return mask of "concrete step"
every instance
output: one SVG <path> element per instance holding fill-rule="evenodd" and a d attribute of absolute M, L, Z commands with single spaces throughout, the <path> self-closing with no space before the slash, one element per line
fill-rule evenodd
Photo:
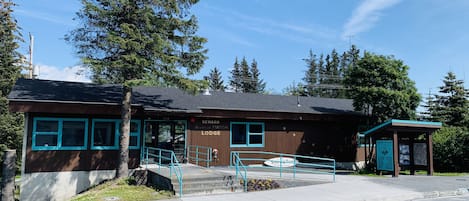
<path fill-rule="evenodd" d="M 243 191 L 243 187 L 240 185 L 239 181 L 234 180 L 234 177 L 230 175 L 220 176 L 212 176 L 192 178 L 185 178 L 183 181 L 183 195 L 202 195 L 222 193 L 241 192 Z M 172 179 L 173 188 L 176 192 L 176 194 L 179 194 L 179 184 L 177 179 Z"/>

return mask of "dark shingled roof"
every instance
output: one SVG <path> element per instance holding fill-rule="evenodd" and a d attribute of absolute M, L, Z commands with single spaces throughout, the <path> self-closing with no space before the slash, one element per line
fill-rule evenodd
<path fill-rule="evenodd" d="M 200 94 L 196 95 L 192 95 L 175 88 L 169 88 L 147 87 L 142 86 L 133 88 L 133 104 L 140 105 L 147 111 L 164 111 L 194 113 L 200 113 L 204 109 L 277 112 L 299 113 L 322 114 L 361 114 L 353 110 L 352 100 L 348 99 L 334 99 L 326 98 L 304 97 L 258 94 L 247 93 L 213 92 L 208 95 Z M 39 80 L 19 79 L 8 97 L 12 101 L 58 102 L 82 103 L 105 104 L 119 104 L 121 99 L 122 87 L 118 85 L 100 85 L 88 83 L 67 82 L 61 81 Z"/>

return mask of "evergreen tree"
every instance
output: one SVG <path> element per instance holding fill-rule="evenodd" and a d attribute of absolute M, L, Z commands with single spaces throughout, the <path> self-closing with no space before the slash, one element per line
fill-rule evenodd
<path fill-rule="evenodd" d="M 8 109 L 8 102 L 7 97 L 16 81 L 20 76 L 22 55 L 18 52 L 19 44 L 17 43 L 22 42 L 21 35 L 15 19 L 13 16 L 13 7 L 16 6 L 12 1 L 1 1 L 0 4 L 0 78 L 0 165 L 3 152 L 6 149 L 16 149 L 19 156 L 21 156 L 22 143 L 23 115 L 18 113 L 10 113 Z M 19 162 L 22 157 L 17 157 Z"/>
<path fill-rule="evenodd" d="M 340 59 L 338 54 L 336 50 L 334 48 L 331 53 L 331 64 L 330 62 L 331 68 L 329 74 L 331 81 L 332 84 L 335 84 L 340 85 L 341 80 L 339 76 L 339 71 Z"/>
<path fill-rule="evenodd" d="M 254 93 L 264 93 L 266 84 L 263 79 L 260 79 L 260 72 L 257 66 L 257 61 L 254 59 L 253 59 L 250 70 L 252 77 L 252 82 L 251 80 L 253 92 L 252 90 L 251 92 Z"/>
<path fill-rule="evenodd" d="M 443 81 L 444 85 L 439 88 L 439 95 L 435 95 L 435 99 L 427 102 L 428 106 L 430 115 L 433 120 L 440 121 L 447 125 L 454 126 L 465 126 L 469 129 L 469 120 L 468 122 L 469 114 L 469 90 L 464 88 L 464 80 L 458 80 L 453 72 L 448 72 Z"/>
<path fill-rule="evenodd" d="M 349 57 L 348 63 L 349 61 L 349 67 L 354 67 L 357 63 L 360 58 L 360 50 L 355 46 L 357 45 L 352 45 L 347 53 Z"/>
<path fill-rule="evenodd" d="M 307 87 L 300 83 L 296 84 L 294 81 L 290 86 L 288 86 L 283 90 L 283 94 L 289 96 L 308 96 L 309 94 L 308 90 L 307 92 Z"/>
<path fill-rule="evenodd" d="M 128 176 L 128 157 L 129 134 L 131 114 L 131 87 L 144 84 L 153 85 L 161 82 L 194 92 L 200 89 L 200 82 L 189 79 L 184 75 L 192 75 L 198 72 L 205 62 L 207 49 L 202 48 L 207 39 L 195 35 L 198 28 L 196 16 L 190 15 L 189 10 L 198 0 L 162 0 L 158 1 L 148 0 L 119 1 L 109 0 L 96 1 L 92 0 L 82 0 L 83 7 L 77 14 L 77 19 L 80 23 L 79 27 L 75 29 L 66 36 L 66 40 L 73 44 L 76 48 L 76 52 L 82 59 L 84 65 L 90 67 L 93 81 L 100 83 L 111 83 L 123 85 L 121 116 L 122 121 L 119 140 L 119 162 L 116 177 L 120 178 Z"/>
<path fill-rule="evenodd" d="M 213 91 L 223 91 L 227 88 L 224 86 L 224 82 L 222 78 L 221 73 L 218 69 L 219 68 L 215 67 L 210 71 L 209 76 L 206 77 L 206 79 L 209 83 L 209 88 Z"/>
<path fill-rule="evenodd" d="M 252 93 L 254 90 L 252 80 L 252 75 L 250 70 L 249 65 L 245 57 L 243 57 L 243 58 L 240 65 L 241 70 L 242 88 L 242 92 L 245 93 Z"/>
<path fill-rule="evenodd" d="M 316 56 L 312 51 L 311 49 L 310 49 L 308 58 L 303 59 L 303 61 L 305 61 L 307 67 L 307 71 L 305 73 L 305 78 L 304 76 L 303 80 L 305 83 L 305 91 L 306 89 L 308 95 L 311 96 L 318 96 L 318 89 L 316 88 L 319 81 L 318 78 L 318 70 L 319 70 L 317 61 Z M 295 87 L 297 86 L 292 86 Z"/>
<path fill-rule="evenodd" d="M 350 94 L 354 101 L 353 103 L 355 110 L 365 112 L 371 114 L 373 124 L 381 123 L 391 118 L 404 119 L 415 119 L 415 111 L 420 101 L 420 97 L 416 90 L 414 82 L 409 79 L 407 71 L 409 67 L 405 65 L 402 61 L 390 56 L 377 55 L 369 53 L 365 53 L 363 58 L 358 60 L 355 67 L 348 70 L 345 80 L 346 87 L 350 90 Z"/>
<path fill-rule="evenodd" d="M 327 79 L 325 75 L 326 75 L 326 68 L 324 59 L 324 55 L 321 53 L 318 60 L 318 67 L 317 65 L 318 71 L 318 85 L 317 92 L 318 96 L 322 97 L 324 89 L 321 86 L 327 83 Z"/>
<path fill-rule="evenodd" d="M 234 63 L 233 68 L 230 72 L 231 74 L 230 81 L 230 85 L 231 89 L 235 92 L 242 92 L 243 90 L 243 83 L 241 71 L 241 68 L 237 58 L 236 58 Z"/>

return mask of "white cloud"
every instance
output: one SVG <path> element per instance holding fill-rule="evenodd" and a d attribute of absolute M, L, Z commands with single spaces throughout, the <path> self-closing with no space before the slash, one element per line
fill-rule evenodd
<path fill-rule="evenodd" d="M 22 16 L 29 17 L 36 19 L 45 21 L 62 25 L 67 26 L 72 26 L 75 24 L 74 23 L 71 19 L 69 20 L 63 18 L 59 16 L 50 14 L 48 13 L 41 12 L 28 10 L 17 9 L 16 11 L 15 9 L 15 13 Z"/>
<path fill-rule="evenodd" d="M 40 64 L 35 66 L 35 74 L 37 75 L 39 79 L 54 80 L 66 81 L 81 82 L 90 82 L 92 81 L 88 78 L 88 74 L 89 74 L 87 69 L 81 66 L 76 66 L 61 68 L 53 66 L 45 65 Z"/>
<path fill-rule="evenodd" d="M 318 40 L 331 39 L 338 34 L 333 30 L 321 25 L 312 23 L 304 24 L 293 22 L 282 21 L 274 19 L 258 17 L 227 9 L 216 7 L 210 5 L 204 4 L 204 7 L 209 10 L 212 15 L 217 16 L 226 20 L 228 24 L 247 30 L 253 31 L 261 34 L 274 36 L 301 43 L 313 43 Z"/>
<path fill-rule="evenodd" d="M 378 21 L 382 14 L 382 11 L 399 3 L 402 0 L 363 0 L 361 4 L 354 10 L 352 15 L 344 26 L 344 29 L 342 33 L 342 38 L 345 39 L 350 36 L 353 36 L 357 34 L 368 30 Z"/>

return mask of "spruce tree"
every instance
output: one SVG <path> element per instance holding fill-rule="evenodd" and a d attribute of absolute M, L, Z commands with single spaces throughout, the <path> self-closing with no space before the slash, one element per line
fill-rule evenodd
<path fill-rule="evenodd" d="M 19 44 L 22 40 L 16 20 L 13 16 L 13 7 L 17 5 L 10 1 L 1 1 L 0 4 L 0 78 L 0 165 L 3 152 L 6 149 L 16 149 L 17 153 L 21 153 L 22 145 L 23 115 L 18 113 L 10 113 L 8 109 L 8 102 L 7 97 L 16 81 L 20 76 L 22 59 L 22 55 L 18 52 Z M 16 158 L 21 159 L 21 156 Z"/>
<path fill-rule="evenodd" d="M 309 52 L 308 58 L 303 59 L 303 61 L 305 61 L 307 67 L 307 71 L 305 72 L 305 76 L 303 79 L 307 93 L 310 96 L 318 96 L 318 89 L 316 88 L 319 81 L 318 78 L 318 70 L 319 70 L 317 61 L 316 56 L 312 51 L 311 48 Z"/>
<path fill-rule="evenodd" d="M 242 88 L 242 92 L 245 93 L 252 93 L 254 90 L 252 80 L 252 75 L 250 70 L 249 65 L 245 57 L 243 57 L 243 58 L 240 65 L 241 70 Z"/>
<path fill-rule="evenodd" d="M 209 86 L 210 90 L 215 91 L 225 91 L 226 87 L 224 86 L 224 82 L 222 78 L 221 72 L 219 71 L 217 67 L 215 67 L 210 71 L 209 76 L 206 77 L 206 79 L 209 83 Z"/>
<path fill-rule="evenodd" d="M 355 46 L 357 45 L 352 45 L 348 51 L 347 53 L 349 57 L 349 68 L 351 67 L 355 67 L 355 66 L 360 58 L 360 50 Z"/>
<path fill-rule="evenodd" d="M 443 122 L 447 125 L 454 126 L 465 126 L 469 128 L 469 120 L 468 122 L 469 114 L 469 93 L 468 89 L 465 89 L 463 80 L 458 80 L 453 72 L 448 72 L 443 81 L 444 85 L 440 87 L 439 94 L 435 95 L 435 99 L 431 102 L 427 103 L 429 106 L 429 110 L 431 117 L 435 120 Z"/>
<path fill-rule="evenodd" d="M 250 70 L 252 77 L 252 82 L 251 80 L 253 92 L 252 90 L 251 92 L 254 93 L 264 93 L 266 84 L 263 79 L 260 78 L 260 72 L 257 66 L 257 61 L 254 59 L 253 59 Z"/>
<path fill-rule="evenodd" d="M 240 64 L 239 65 L 238 58 L 235 58 L 235 63 L 233 64 L 233 68 L 230 72 L 231 74 L 230 79 L 229 81 L 231 90 L 232 90 L 235 92 L 242 92 L 243 88 L 243 83 Z"/>
<path fill-rule="evenodd" d="M 148 0 L 116 1 L 112 0 L 81 0 L 83 6 L 77 14 L 77 19 L 80 23 L 77 28 L 73 30 L 64 38 L 75 46 L 76 52 L 83 61 L 83 65 L 90 67 L 93 81 L 99 83 L 123 84 L 121 111 L 122 124 L 120 129 L 119 146 L 119 160 L 116 177 L 128 177 L 129 141 L 129 128 L 130 130 L 132 86 L 139 85 L 155 85 L 159 83 L 175 86 L 193 92 L 200 90 L 201 82 L 189 79 L 186 75 L 194 75 L 201 69 L 207 57 L 205 55 L 207 51 L 203 46 L 206 42 L 205 38 L 196 35 L 198 27 L 197 18 L 189 13 L 190 9 L 198 0 L 162 0 L 158 1 Z"/>

